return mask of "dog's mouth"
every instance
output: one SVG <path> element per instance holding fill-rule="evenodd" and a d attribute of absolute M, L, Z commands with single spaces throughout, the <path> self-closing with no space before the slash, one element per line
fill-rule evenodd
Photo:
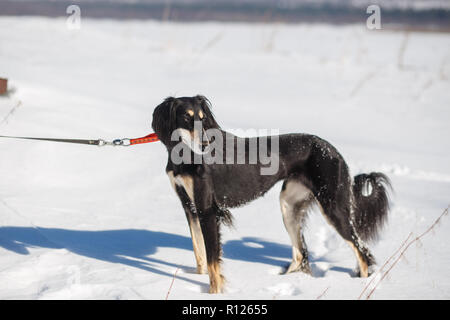
<path fill-rule="evenodd" d="M 209 138 L 203 128 L 202 133 L 201 135 L 197 130 L 190 131 L 183 129 L 179 129 L 180 131 L 180 135 L 184 144 L 186 144 L 194 153 L 201 154 L 205 154 L 210 143 Z"/>
<path fill-rule="evenodd" d="M 198 145 L 198 150 L 202 152 L 199 153 L 204 153 L 209 145 L 210 145 L 210 142 L 208 137 L 204 129 L 202 129 L 202 134 L 196 131 L 191 132 L 191 136 L 192 140 L 197 147 Z M 200 152 L 195 152 L 198 153 Z"/>
<path fill-rule="evenodd" d="M 200 142 L 201 142 L 202 146 L 206 147 L 210 145 L 211 144 L 211 140 L 204 129 L 202 130 L 203 132 L 203 140 L 202 138 Z"/>

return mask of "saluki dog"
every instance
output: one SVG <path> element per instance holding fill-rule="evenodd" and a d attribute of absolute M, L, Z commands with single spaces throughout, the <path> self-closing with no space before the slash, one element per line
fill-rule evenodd
<path fill-rule="evenodd" d="M 153 129 L 167 149 L 169 155 L 166 171 L 185 211 L 191 234 L 198 273 L 208 273 L 210 281 L 209 293 L 221 293 L 224 288 L 224 278 L 221 272 L 221 256 L 220 227 L 221 223 L 231 224 L 231 214 L 227 209 L 240 206 L 262 196 L 278 181 L 283 181 L 280 197 L 280 203 L 283 221 L 292 242 L 292 260 L 285 273 L 297 271 L 311 273 L 303 231 L 306 214 L 311 207 L 316 204 L 326 219 L 350 246 L 355 254 L 358 262 L 357 275 L 368 278 L 375 260 L 364 242 L 375 239 L 387 216 L 389 209 L 388 189 L 391 185 L 388 177 L 381 173 L 359 174 L 352 179 L 347 165 L 340 153 L 328 142 L 314 135 L 306 134 L 288 134 L 249 138 L 239 137 L 221 129 L 212 114 L 210 101 L 203 96 L 177 98 L 169 97 L 154 109 L 152 125 Z M 256 146 L 259 151 L 264 144 L 267 154 L 278 162 L 277 170 L 269 174 L 261 173 L 270 165 L 259 156 L 251 161 L 251 148 Z M 216 161 L 207 161 L 205 153 L 214 143 L 216 148 L 208 154 Z"/>

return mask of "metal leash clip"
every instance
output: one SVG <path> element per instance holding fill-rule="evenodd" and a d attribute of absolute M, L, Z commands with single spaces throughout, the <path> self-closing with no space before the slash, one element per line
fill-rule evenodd
<path fill-rule="evenodd" d="M 114 146 L 129 146 L 131 145 L 130 140 L 131 139 L 125 138 L 121 139 L 116 139 L 112 141 L 114 142 L 112 142 Z"/>
<path fill-rule="evenodd" d="M 131 144 L 130 139 L 126 138 L 122 139 L 116 139 L 111 142 L 101 139 L 98 140 L 98 146 L 104 146 L 108 145 L 113 146 L 130 146 Z"/>

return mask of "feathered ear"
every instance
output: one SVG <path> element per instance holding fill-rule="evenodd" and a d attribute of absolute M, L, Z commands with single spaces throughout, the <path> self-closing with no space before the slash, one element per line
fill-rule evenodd
<path fill-rule="evenodd" d="M 212 112 L 211 108 L 211 104 L 209 100 L 204 96 L 200 95 L 197 95 L 196 98 L 200 105 L 203 111 L 206 115 L 206 119 L 204 123 L 205 129 L 209 129 L 214 128 L 220 129 L 220 127 L 216 121 Z"/>
<path fill-rule="evenodd" d="M 176 98 L 168 97 L 159 105 L 154 109 L 153 116 L 152 127 L 158 137 L 166 146 L 169 145 L 172 132 L 175 128 L 176 116 Z"/>

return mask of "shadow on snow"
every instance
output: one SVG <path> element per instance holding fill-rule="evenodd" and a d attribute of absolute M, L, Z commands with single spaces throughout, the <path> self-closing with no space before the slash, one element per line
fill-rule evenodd
<path fill-rule="evenodd" d="M 0 247 L 19 254 L 29 254 L 28 248 L 66 249 L 79 255 L 113 263 L 118 263 L 138 268 L 173 278 L 173 274 L 161 270 L 157 265 L 163 265 L 188 270 L 194 270 L 194 268 L 181 265 L 153 257 L 159 248 L 166 247 L 188 250 L 192 250 L 192 243 L 189 237 L 164 232 L 134 229 L 107 230 L 101 231 L 89 231 L 33 227 L 0 227 Z M 230 240 L 223 245 L 225 258 L 285 267 L 291 258 L 291 246 L 276 243 L 253 237 L 245 237 L 240 240 Z M 177 278 L 205 287 L 205 283 L 200 282 L 178 275 Z M 324 276 L 321 272 L 315 272 L 313 267 L 313 275 L 318 276 Z M 322 261 L 312 258 L 310 262 Z M 346 268 L 343 272 L 350 272 Z"/>

